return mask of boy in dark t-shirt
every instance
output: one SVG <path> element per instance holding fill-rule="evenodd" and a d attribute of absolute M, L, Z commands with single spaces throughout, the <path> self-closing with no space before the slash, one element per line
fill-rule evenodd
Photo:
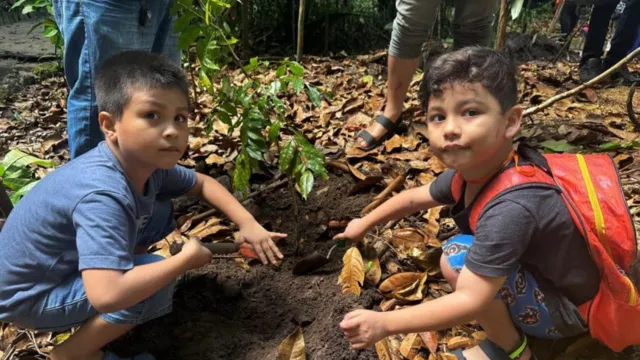
<path fill-rule="evenodd" d="M 79 329 L 50 353 L 52 360 L 114 360 L 120 358 L 110 352 L 103 353 L 100 349 L 137 325 L 171 312 L 174 284 L 177 277 L 188 270 L 200 267 L 210 262 L 212 254 L 196 240 L 187 241 L 179 254 L 166 259 L 154 254 L 144 254 L 149 245 L 164 238 L 175 228 L 170 199 L 185 194 L 200 197 L 226 214 L 239 228 L 238 243 L 247 242 L 266 264 L 267 257 L 274 263 L 282 256 L 272 240 L 286 235 L 267 232 L 225 188 L 212 178 L 177 165 L 187 146 L 189 107 L 188 83 L 182 70 L 166 57 L 142 51 L 128 51 L 116 55 L 105 61 L 97 74 L 96 91 L 100 111 L 99 122 L 106 139 L 97 147 L 57 169 L 42 179 L 18 204 L 8 218 L 0 234 L 0 321 L 11 322 L 26 328 L 51 331 L 65 330 L 80 325 Z M 154 359 L 149 353 L 133 357 L 138 360 Z"/>
<path fill-rule="evenodd" d="M 427 104 L 428 137 L 433 154 L 450 168 L 429 185 L 405 191 L 389 200 L 366 216 L 352 221 L 336 239 L 346 238 L 358 241 L 374 226 L 422 210 L 441 205 L 451 205 L 451 214 L 463 234 L 450 239 L 444 246 L 441 262 L 442 273 L 455 291 L 443 297 L 408 308 L 387 312 L 357 310 L 347 314 L 340 325 L 354 348 L 364 348 L 391 334 L 424 332 L 443 329 L 475 319 L 487 333 L 488 339 L 473 348 L 455 353 L 461 359 L 535 359 L 528 346 L 526 334 L 551 339 L 576 335 L 588 331 L 577 307 L 591 300 L 599 290 L 599 271 L 590 256 L 587 243 L 576 227 L 566 206 L 558 192 L 550 187 L 529 187 L 513 190 L 493 200 L 483 209 L 473 232 L 469 223 L 470 207 L 485 185 L 504 169 L 515 165 L 512 141 L 520 129 L 522 110 L 517 104 L 516 66 L 502 53 L 488 48 L 469 47 L 442 56 L 435 61 L 423 81 L 424 98 Z M 457 172 L 465 180 L 458 202 L 452 192 L 453 174 Z M 527 161 L 520 156 L 517 165 Z"/>

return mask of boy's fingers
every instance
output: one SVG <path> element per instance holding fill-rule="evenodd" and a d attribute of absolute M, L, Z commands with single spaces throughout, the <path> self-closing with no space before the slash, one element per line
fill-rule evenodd
<path fill-rule="evenodd" d="M 269 245 L 274 253 L 281 259 L 285 257 L 284 256 L 279 250 L 275 243 L 274 244 L 273 240 L 269 239 Z"/>
<path fill-rule="evenodd" d="M 344 232 L 342 233 L 340 233 L 334 236 L 333 239 L 333 240 L 337 240 L 345 238 Z"/>
<path fill-rule="evenodd" d="M 266 253 L 270 261 L 273 265 L 277 265 L 278 261 L 277 261 L 275 256 L 270 246 L 263 244 L 262 246 Z"/>
<path fill-rule="evenodd" d="M 283 239 L 287 237 L 289 235 L 282 233 L 277 233 L 271 232 L 270 235 L 271 238 Z"/>
<path fill-rule="evenodd" d="M 254 248 L 262 263 L 266 265 L 268 262 L 264 251 L 262 246 L 255 246 Z"/>

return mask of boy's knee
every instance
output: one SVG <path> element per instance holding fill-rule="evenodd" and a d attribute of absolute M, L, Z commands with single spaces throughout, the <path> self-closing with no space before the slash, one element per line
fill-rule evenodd
<path fill-rule="evenodd" d="M 167 314 L 172 311 L 173 298 L 176 281 L 172 281 L 170 284 L 161 289 L 150 297 L 139 303 L 129 308 L 117 312 L 102 314 L 101 317 L 107 322 L 115 324 L 141 324 L 162 316 Z"/>

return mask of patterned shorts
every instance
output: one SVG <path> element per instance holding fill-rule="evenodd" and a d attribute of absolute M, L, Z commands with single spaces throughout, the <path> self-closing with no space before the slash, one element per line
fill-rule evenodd
<path fill-rule="evenodd" d="M 514 272 L 510 274 L 496 296 L 505 302 L 515 325 L 525 333 L 532 336 L 549 339 L 558 339 L 562 337 L 555 328 L 545 302 L 543 294 L 533 276 L 523 268 L 519 266 Z M 472 245 L 474 237 L 470 235 L 459 235 L 450 239 L 443 247 L 443 254 L 454 271 L 459 274 L 465 264 L 466 254 Z"/>

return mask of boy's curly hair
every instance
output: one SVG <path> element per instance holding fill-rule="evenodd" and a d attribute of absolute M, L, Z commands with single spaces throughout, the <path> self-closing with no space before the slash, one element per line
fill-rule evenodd
<path fill-rule="evenodd" d="M 117 53 L 106 60 L 98 69 L 96 73 L 95 88 L 97 105 L 100 111 L 108 112 L 117 119 L 120 119 L 126 105 L 130 101 L 132 89 L 177 89 L 189 100 L 188 82 L 185 74 L 180 66 L 164 55 L 138 50 L 130 50 Z"/>
<path fill-rule="evenodd" d="M 423 109 L 427 111 L 429 99 L 433 97 L 438 97 L 442 95 L 442 86 L 455 83 L 479 83 L 489 91 L 498 101 L 503 112 L 508 110 L 517 103 L 517 83 L 516 79 L 517 67 L 506 54 L 500 51 L 484 47 L 470 46 L 443 55 L 434 60 L 424 75 L 421 85 L 420 94 Z"/>

